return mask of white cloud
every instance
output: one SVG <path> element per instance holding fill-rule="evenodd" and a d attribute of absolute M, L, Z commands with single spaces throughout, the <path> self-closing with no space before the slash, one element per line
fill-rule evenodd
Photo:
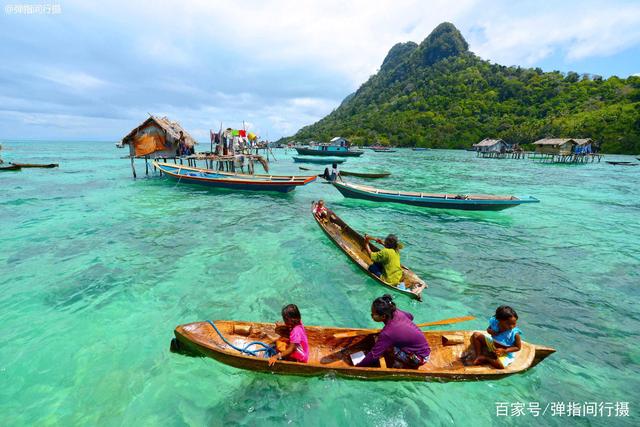
<path fill-rule="evenodd" d="M 558 52 L 567 62 L 593 57 L 600 57 L 614 54 L 640 42 L 640 5 L 618 5 L 610 3 L 601 4 L 596 7 L 576 7 L 575 3 L 555 8 L 553 12 L 544 11 L 524 17 L 509 17 L 503 13 L 490 17 L 483 17 L 478 25 L 483 29 L 483 34 L 469 40 L 472 47 L 479 56 L 503 64 L 531 65 Z"/>
<path fill-rule="evenodd" d="M 616 54 L 640 43 L 640 4 L 616 1 L 605 3 L 588 0 L 562 2 L 551 6 L 534 1 L 420 0 L 341 1 L 337 0 L 247 0 L 243 1 L 197 0 L 182 2 L 161 2 L 152 8 L 142 2 L 116 1 L 108 4 L 68 0 L 63 14 L 43 24 L 32 20 L 9 20 L 0 29 L 0 34 L 12 40 L 0 47 L 3 60 L 0 69 L 7 83 L 0 90 L 0 101 L 7 100 L 3 110 L 26 113 L 21 122 L 41 123 L 37 113 L 49 120 L 52 114 L 85 115 L 91 119 L 68 121 L 69 126 L 84 127 L 85 136 L 97 131 L 93 119 L 101 115 L 111 117 L 114 128 L 106 135 L 117 138 L 146 117 L 146 113 L 165 114 L 180 121 L 200 139 L 208 139 L 208 128 L 223 126 L 241 127 L 244 119 L 259 134 L 273 138 L 288 135 L 326 115 L 377 70 L 390 48 L 397 42 L 413 41 L 419 43 L 441 22 L 454 22 L 477 55 L 505 65 L 533 65 L 550 58 L 566 62 L 553 67 L 564 69 L 574 61 Z M 0 122 L 0 130 L 30 132 L 41 125 L 14 130 L 10 121 Z M 639 59 L 629 59 L 630 66 L 640 67 Z M 57 47 L 54 52 L 42 39 Z M 586 69 L 603 75 L 607 72 Z"/>
<path fill-rule="evenodd" d="M 80 91 L 90 90 L 100 88 L 107 84 L 107 82 L 101 79 L 82 71 L 75 71 L 51 68 L 41 71 L 40 76 L 44 79 L 75 90 Z"/>

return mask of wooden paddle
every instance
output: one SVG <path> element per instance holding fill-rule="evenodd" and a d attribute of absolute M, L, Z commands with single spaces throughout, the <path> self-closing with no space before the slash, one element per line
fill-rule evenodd
<path fill-rule="evenodd" d="M 419 327 L 419 328 L 431 326 L 451 324 L 472 320 L 476 318 L 473 316 L 462 316 L 464 317 L 459 317 L 430 322 L 423 323 L 415 325 Z M 365 330 L 353 331 L 349 332 L 339 333 L 334 334 L 333 337 L 338 339 L 354 337 L 364 335 L 368 335 L 378 333 L 382 330 L 378 329 L 367 329 Z"/>

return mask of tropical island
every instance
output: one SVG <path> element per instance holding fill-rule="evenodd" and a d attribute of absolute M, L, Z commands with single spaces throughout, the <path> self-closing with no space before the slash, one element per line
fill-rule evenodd
<path fill-rule="evenodd" d="M 441 23 L 420 45 L 413 42 L 399 43 L 391 48 L 377 73 L 369 78 L 356 92 L 348 95 L 334 111 L 314 124 L 304 127 L 291 137 L 283 138 L 280 142 L 302 141 L 326 141 L 338 134 L 359 145 L 391 145 L 403 147 L 467 148 L 487 137 L 501 139 L 511 144 L 526 146 L 541 138 L 558 137 L 591 138 L 606 153 L 634 154 L 640 152 L 640 76 L 623 78 L 555 71 L 545 73 L 542 69 L 494 64 L 475 55 L 458 29 L 452 23 Z"/>

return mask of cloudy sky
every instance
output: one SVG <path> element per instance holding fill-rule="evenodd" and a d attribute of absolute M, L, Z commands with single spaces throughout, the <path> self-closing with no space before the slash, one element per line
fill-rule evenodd
<path fill-rule="evenodd" d="M 342 99 L 375 73 L 390 48 L 397 42 L 412 41 L 420 43 L 441 21 L 454 22 L 469 43 L 470 49 L 481 57 L 501 64 L 624 77 L 640 73 L 640 1 L 566 1 L 562 2 L 465 0 L 447 1 L 408 0 L 346 1 L 323 0 L 235 1 L 208 0 L 143 2 L 139 1 L 0 1 L 0 139 L 59 139 L 118 140 L 151 113 L 179 120 L 199 141 L 207 141 L 210 128 L 241 127 L 244 119 L 246 127 L 272 140 L 295 133 L 300 127 L 317 121 L 338 106 Z M 18 5 L 53 5 L 52 13 L 26 13 Z"/>

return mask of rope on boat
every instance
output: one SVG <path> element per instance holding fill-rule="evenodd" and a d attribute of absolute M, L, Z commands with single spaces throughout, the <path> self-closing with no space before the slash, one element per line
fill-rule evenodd
<path fill-rule="evenodd" d="M 265 357 L 269 357 L 277 354 L 274 348 L 262 342 L 258 341 L 254 341 L 248 344 L 243 348 L 238 347 L 230 343 L 222 334 L 213 322 L 209 320 L 207 321 L 214 329 L 218 334 L 221 339 L 228 345 L 232 348 L 240 352 L 256 357 L 258 357 L 260 352 L 265 352 Z M 262 346 L 263 347 L 255 350 L 249 350 L 249 346 L 250 347 L 254 345 Z"/>

